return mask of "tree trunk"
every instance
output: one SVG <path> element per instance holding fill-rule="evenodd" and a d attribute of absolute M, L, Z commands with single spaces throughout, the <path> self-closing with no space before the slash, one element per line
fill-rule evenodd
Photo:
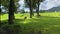
<path fill-rule="evenodd" d="M 10 0 L 9 9 L 9 17 L 8 22 L 9 24 L 13 24 L 14 22 L 14 0 Z"/>
<path fill-rule="evenodd" d="M 33 14 L 32 9 L 32 0 L 30 0 L 30 17 L 31 19 Z"/>
<path fill-rule="evenodd" d="M 32 12 L 32 8 L 30 6 L 30 18 L 32 18 L 33 13 Z"/>
<path fill-rule="evenodd" d="M 1 7 L 0 9 L 0 15 L 1 13 Z"/>
<path fill-rule="evenodd" d="M 36 10 L 37 14 L 37 16 L 40 16 L 39 11 L 39 6 L 40 4 L 38 0 L 38 6 Z"/>

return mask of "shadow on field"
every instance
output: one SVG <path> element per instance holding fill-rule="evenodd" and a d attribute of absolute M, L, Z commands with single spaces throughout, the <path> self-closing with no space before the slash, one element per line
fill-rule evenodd
<path fill-rule="evenodd" d="M 0 34 L 19 34 L 21 30 L 21 27 L 19 23 L 20 22 L 25 21 L 22 19 L 15 19 L 14 24 L 9 25 L 8 22 L 8 20 L 6 20 L 0 21 L 1 22 L 0 25 Z"/>
<path fill-rule="evenodd" d="M 2 33 L 3 34 L 20 34 L 18 33 L 23 34 L 56 34 L 54 33 L 59 34 L 60 34 L 60 17 L 51 17 L 45 16 L 42 16 L 38 17 L 30 19 L 25 19 L 27 20 L 21 19 L 15 19 L 14 23 L 15 21 L 15 23 L 11 25 L 9 25 L 7 24 L 7 20 L 2 21 L 2 24 L 0 28 L 0 34 Z M 27 23 L 25 23 L 23 22 L 27 21 Z M 59 25 L 59 27 L 58 27 L 55 25 Z M 5 26 L 5 24 L 6 24 L 6 25 Z"/>
<path fill-rule="evenodd" d="M 15 19 L 14 22 L 14 24 L 21 23 L 25 20 L 23 19 Z M 2 20 L 1 22 L 0 20 L 0 25 L 3 25 L 8 24 L 8 20 Z"/>

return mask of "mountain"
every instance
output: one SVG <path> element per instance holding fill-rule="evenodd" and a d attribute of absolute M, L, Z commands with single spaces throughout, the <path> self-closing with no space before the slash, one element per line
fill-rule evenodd
<path fill-rule="evenodd" d="M 46 11 L 60 11 L 60 6 L 56 7 L 54 7 Z"/>

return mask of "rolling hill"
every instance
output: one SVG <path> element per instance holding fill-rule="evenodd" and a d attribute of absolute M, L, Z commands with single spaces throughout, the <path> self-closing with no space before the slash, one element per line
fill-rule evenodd
<path fill-rule="evenodd" d="M 54 7 L 46 11 L 60 11 L 60 6 L 56 7 Z"/>

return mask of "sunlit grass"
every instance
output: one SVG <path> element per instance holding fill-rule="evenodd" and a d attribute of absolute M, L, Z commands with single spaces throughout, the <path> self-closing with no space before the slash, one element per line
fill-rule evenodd
<path fill-rule="evenodd" d="M 44 13 L 41 15 L 45 16 L 56 17 L 60 17 L 60 12 L 53 12 L 51 13 Z"/>
<path fill-rule="evenodd" d="M 54 12 L 50 13 L 41 13 L 40 12 L 41 16 L 45 16 L 54 17 L 60 17 L 60 12 Z M 30 20 L 29 13 L 25 14 L 27 13 L 23 14 L 15 14 L 15 18 L 18 19 L 24 19 L 25 15 L 26 16 L 28 20 L 29 18 Z M 8 14 L 5 14 L 1 15 L 1 20 L 7 20 L 8 18 Z M 33 16 L 33 18 L 37 18 L 35 17 L 36 15 L 36 14 L 35 12 L 35 16 Z M 23 16 L 22 17 L 22 15 L 23 15 Z"/>

